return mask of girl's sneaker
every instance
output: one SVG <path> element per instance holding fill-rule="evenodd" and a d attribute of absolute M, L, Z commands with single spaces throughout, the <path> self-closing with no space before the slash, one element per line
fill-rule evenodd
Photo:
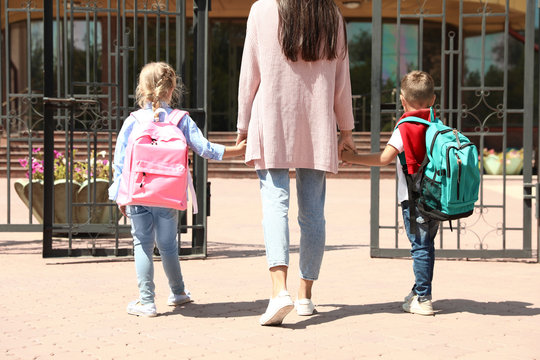
<path fill-rule="evenodd" d="M 139 300 L 135 300 L 131 302 L 130 302 L 127 307 L 127 311 L 128 313 L 133 315 L 149 317 L 153 317 L 157 316 L 157 312 L 156 307 L 154 303 L 145 304 L 141 304 Z"/>
<path fill-rule="evenodd" d="M 172 293 L 169 295 L 167 304 L 170 306 L 176 306 L 187 303 L 192 302 L 191 295 L 189 291 L 185 290 L 185 294 L 176 295 Z"/>

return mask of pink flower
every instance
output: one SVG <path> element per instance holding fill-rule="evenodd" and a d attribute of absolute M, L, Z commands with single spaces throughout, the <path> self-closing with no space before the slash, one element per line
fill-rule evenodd
<path fill-rule="evenodd" d="M 35 174 L 36 172 L 43 173 L 44 170 L 43 165 L 41 161 L 34 161 L 32 164 L 32 174 Z"/>

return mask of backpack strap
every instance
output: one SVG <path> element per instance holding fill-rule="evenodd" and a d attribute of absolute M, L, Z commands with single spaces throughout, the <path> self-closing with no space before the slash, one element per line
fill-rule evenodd
<path fill-rule="evenodd" d="M 420 180 L 415 176 L 408 174 L 408 171 L 404 152 L 400 152 L 398 156 L 406 180 L 409 200 L 409 209 L 410 231 L 411 233 L 415 234 L 417 229 L 416 215 L 416 207 L 417 199 L 415 185 Z M 394 129 L 396 129 L 402 124 L 407 122 L 412 123 L 418 123 L 430 126 L 438 121 L 434 115 L 433 107 L 430 107 L 430 121 L 414 116 L 409 116 L 397 123 Z M 417 173 L 423 176 L 423 172 L 429 160 L 426 152 L 426 154 L 423 161 Z"/>
<path fill-rule="evenodd" d="M 407 186 L 409 202 L 409 209 L 410 229 L 411 233 L 415 234 L 417 229 L 416 215 L 416 207 L 417 199 L 415 186 L 418 181 L 420 181 L 417 177 L 422 174 L 426 165 L 429 162 L 427 152 L 417 173 L 413 175 L 409 175 L 405 157 L 405 153 L 403 150 L 398 156 L 406 182 Z M 432 122 L 426 120 L 415 116 L 410 116 L 396 123 L 395 130 L 403 123 L 419 123 L 428 126 L 432 125 Z M 433 120 L 433 111 L 430 109 L 430 116 Z"/>
<path fill-rule="evenodd" d="M 400 121 L 396 124 L 395 129 L 400 125 L 403 123 L 409 122 L 416 123 L 420 123 L 429 126 L 434 122 L 431 122 L 421 118 L 413 116 L 409 116 Z"/>
<path fill-rule="evenodd" d="M 185 111 L 177 109 L 173 109 L 169 115 L 167 116 L 166 121 L 167 121 L 176 126 L 180 123 L 182 119 L 185 115 L 190 114 L 186 111 Z"/>
<path fill-rule="evenodd" d="M 137 123 L 140 123 L 144 117 L 144 116 L 146 113 L 145 109 L 138 109 L 138 110 L 131 112 L 130 115 L 131 116 L 135 119 Z"/>
<path fill-rule="evenodd" d="M 190 172 L 188 169 L 187 173 L 188 179 L 188 183 L 189 193 L 192 199 L 192 202 L 193 214 L 197 214 L 198 212 L 198 206 L 197 199 L 195 191 L 192 177 Z"/>
<path fill-rule="evenodd" d="M 193 214 L 198 214 L 198 206 L 196 194 L 191 173 L 188 169 L 187 173 L 188 183 L 188 190 L 189 188 L 188 199 L 191 195 L 192 201 Z M 166 121 L 176 126 L 178 126 L 184 116 L 190 114 L 186 111 L 177 109 L 173 109 L 167 116 Z"/>
<path fill-rule="evenodd" d="M 418 117 L 413 116 L 409 116 L 402 120 L 397 123 L 394 129 L 395 131 L 401 124 L 406 123 L 420 123 L 429 126 L 433 123 Z M 406 166 L 406 161 L 405 157 L 404 152 L 402 152 L 397 155 L 402 166 Z M 433 112 L 431 112 L 431 116 L 433 116 Z M 407 174 L 407 171 L 404 172 Z"/>

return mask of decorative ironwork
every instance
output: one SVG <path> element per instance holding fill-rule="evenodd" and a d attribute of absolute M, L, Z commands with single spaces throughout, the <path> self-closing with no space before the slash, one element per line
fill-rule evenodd
<path fill-rule="evenodd" d="M 524 127 L 529 126 L 526 114 L 531 114 L 532 107 L 512 108 L 507 104 L 510 94 L 508 90 L 509 36 L 502 36 L 500 66 L 489 68 L 493 72 L 495 68 L 500 74 L 503 83 L 492 85 L 486 75 L 490 57 L 486 49 L 487 26 L 490 20 L 503 24 L 503 34 L 508 33 L 509 8 L 502 12 L 496 12 L 489 1 L 478 0 L 478 7 L 471 13 L 459 12 L 459 23 L 449 24 L 447 15 L 451 10 L 447 7 L 452 6 L 455 14 L 457 6 L 441 0 L 442 10 L 440 14 L 429 13 L 439 5 L 422 0 L 416 0 L 416 10 L 409 0 L 398 1 L 396 20 L 396 54 L 397 58 L 396 79 L 401 78 L 404 74 L 400 72 L 400 35 L 402 20 L 407 20 L 409 25 L 413 20 L 418 28 L 418 60 L 415 68 L 435 73 L 436 88 L 440 93 L 435 109 L 447 124 L 459 129 L 476 143 L 480 154 L 480 167 L 484 165 L 483 148 L 495 138 L 501 147 L 503 167 L 506 172 L 506 147 L 509 141 L 507 130 L 509 117 L 524 114 Z M 529 206 L 532 196 L 523 196 L 524 211 L 519 220 L 523 221 L 523 226 L 510 226 L 509 202 L 515 200 L 509 198 L 508 193 L 515 184 L 515 180 L 507 178 L 505 171 L 497 182 L 482 175 L 481 179 L 480 198 L 471 217 L 458 221 L 453 232 L 443 223 L 438 236 L 438 257 L 475 257 L 528 258 L 532 256 L 530 238 L 531 220 Z M 401 248 L 399 239 L 406 236 L 399 212 L 396 205 L 394 224 L 388 224 L 382 219 L 372 219 L 372 256 L 409 256 L 409 247 Z M 480 64 L 476 74 L 477 82 L 466 83 L 471 70 L 464 68 L 467 37 L 463 28 L 467 19 L 475 19 L 480 25 L 476 36 L 481 44 L 481 49 L 475 48 L 474 53 L 480 53 Z M 441 38 L 439 63 L 433 68 L 433 59 L 438 55 L 432 51 L 427 57 L 423 52 L 427 25 L 431 32 L 440 27 Z M 376 17 L 382 15 L 380 5 L 373 2 L 374 23 L 372 48 L 379 48 L 382 36 Z M 372 214 L 379 214 L 379 174 L 372 171 Z M 395 246 L 390 248 L 379 246 L 379 230 L 393 230 L 395 234 Z M 521 249 L 508 248 L 510 232 L 523 235 Z M 392 114 L 397 119 L 401 114 L 397 91 L 395 109 L 382 108 L 381 114 Z M 531 156 L 532 147 L 526 138 L 532 134 L 523 133 L 523 147 L 526 156 Z M 374 49 L 373 64 L 374 73 L 380 73 L 381 58 Z M 531 162 L 524 164 L 523 182 L 528 184 L 532 166 Z M 530 33 L 534 33 L 534 15 L 527 17 L 526 27 Z M 372 113 L 372 129 L 378 130 L 379 115 Z M 525 69 L 523 75 L 524 79 L 534 76 L 534 71 Z M 379 77 L 372 79 L 374 89 L 381 88 Z M 378 146 L 379 137 L 372 134 L 372 146 Z M 519 208 L 519 202 L 512 204 L 513 209 Z"/>
<path fill-rule="evenodd" d="M 66 193 L 65 198 L 52 202 L 52 211 L 62 208 L 67 209 L 66 222 L 55 221 L 50 229 L 56 241 L 46 240 L 44 255 L 129 255 L 133 246 L 121 238 L 129 233 L 129 224 L 115 211 L 116 205 L 98 194 L 95 166 L 98 154 L 106 154 L 104 159 L 112 164 L 116 136 L 125 118 L 134 108 L 134 90 L 138 73 L 146 61 L 165 61 L 171 63 L 181 73 L 184 67 L 185 41 L 185 0 L 167 1 L 153 0 L 129 2 L 107 2 L 98 0 L 56 1 L 55 6 L 63 7 L 53 14 L 51 2 L 20 1 L 20 8 L 11 8 L 9 0 L 1 0 L 2 13 L 6 20 L 4 35 L 7 40 L 0 57 L 0 67 L 7 72 L 1 83 L 0 97 L 7 100 L 0 106 L 0 135 L 9 145 L 5 156 L 12 162 L 7 165 L 7 187 L 1 191 L 8 197 L 8 204 L 19 201 L 9 185 L 12 179 L 21 177 L 22 168 L 13 161 L 23 153 L 33 156 L 33 148 L 43 148 L 44 140 L 50 139 L 42 133 L 48 126 L 56 141 L 53 149 L 65 156 L 65 185 L 53 193 Z M 181 232 L 191 232 L 194 238 L 192 248 L 181 248 L 181 255 L 205 256 L 206 221 L 199 217 L 181 224 Z M 31 205 L 24 219 L 13 219 L 10 206 L 5 217 L 0 218 L 0 231 L 41 231 L 42 227 L 33 220 Z M 86 189 L 83 197 L 74 193 L 75 161 L 86 161 Z M 11 50 L 20 46 L 26 47 L 29 61 L 23 61 L 20 71 L 9 63 Z M 10 34 L 15 16 L 24 23 L 22 41 L 14 43 Z M 193 173 L 205 183 L 201 196 L 206 194 L 206 169 L 198 167 Z M 29 184 L 29 206 L 33 203 L 32 194 L 37 191 L 37 186 Z M 203 62 L 205 44 L 202 44 L 195 54 Z M 44 84 L 53 84 L 51 93 L 44 99 Z M 205 215 L 206 201 L 199 197 L 199 207 Z M 33 16 L 38 11 L 48 16 L 44 21 Z M 103 213 L 104 222 L 93 221 L 99 213 Z M 53 19 L 56 32 L 53 44 L 52 33 Z M 207 12 L 201 12 L 194 17 L 207 17 Z M 42 78 L 43 69 L 52 69 Z M 47 50 L 50 55 L 48 59 L 42 59 Z M 108 188 L 112 174 L 105 181 Z M 198 31 L 204 33 L 207 29 L 200 27 Z M 83 218 L 77 216 L 82 213 L 88 214 Z M 160 27 L 166 31 L 160 36 Z M 175 28 L 174 34 L 168 28 Z"/>

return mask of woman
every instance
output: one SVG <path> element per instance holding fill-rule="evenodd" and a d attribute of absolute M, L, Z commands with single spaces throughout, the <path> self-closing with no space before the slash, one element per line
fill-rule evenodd
<path fill-rule="evenodd" d="M 325 228 L 324 209 L 326 182 L 326 172 L 336 173 L 338 168 L 338 155 L 345 146 L 355 149 L 352 138 L 353 120 L 348 56 L 344 22 L 337 6 L 332 0 L 260 0 L 253 4 L 249 15 L 239 83 L 238 143 L 247 138 L 246 163 L 255 167 L 260 181 L 263 215 L 263 225 L 267 259 L 273 288 L 267 311 L 260 318 L 260 325 L 279 325 L 294 306 L 287 289 L 287 271 L 289 263 L 289 231 L 288 227 L 289 189 L 289 168 L 295 168 L 299 210 L 298 219 L 301 230 L 300 247 L 300 280 L 296 308 L 299 315 L 312 315 L 315 308 L 311 300 L 313 281 L 318 278 L 325 245 Z M 340 131 L 340 138 L 338 143 L 336 124 Z"/>

